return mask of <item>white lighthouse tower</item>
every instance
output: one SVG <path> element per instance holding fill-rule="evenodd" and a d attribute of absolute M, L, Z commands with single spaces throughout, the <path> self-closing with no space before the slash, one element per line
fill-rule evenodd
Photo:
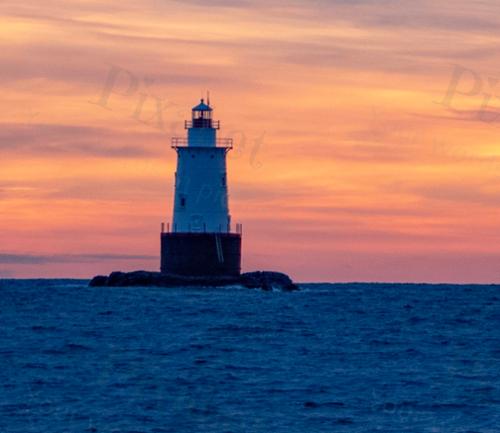
<path fill-rule="evenodd" d="M 192 120 L 184 122 L 188 137 L 172 137 L 172 146 L 177 152 L 177 170 L 175 174 L 175 190 L 173 218 L 170 230 L 161 236 L 162 246 L 161 271 L 166 273 L 193 276 L 216 275 L 239 275 L 241 263 L 241 227 L 237 224 L 236 232 L 232 233 L 231 218 L 229 213 L 226 156 L 227 152 L 232 149 L 232 139 L 217 139 L 217 133 L 221 123 L 212 119 L 213 109 L 202 99 L 200 103 L 192 109 Z"/>
<path fill-rule="evenodd" d="M 223 233 L 230 232 L 231 223 L 229 214 L 226 166 L 226 153 L 232 146 L 232 141 L 228 139 L 217 140 L 216 135 L 220 123 L 212 120 L 213 109 L 201 99 L 201 103 L 192 109 L 192 121 L 186 121 L 187 138 L 173 138 L 172 146 L 177 150 L 178 157 L 177 170 L 175 176 L 175 192 L 173 222 L 173 232 L 202 232 Z"/>

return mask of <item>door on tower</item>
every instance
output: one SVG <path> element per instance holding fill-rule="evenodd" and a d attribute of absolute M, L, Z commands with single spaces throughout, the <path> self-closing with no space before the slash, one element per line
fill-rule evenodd
<path fill-rule="evenodd" d="M 193 232 L 202 232 L 206 230 L 206 229 L 204 221 L 203 216 L 198 214 L 193 214 L 191 215 L 190 224 L 190 231 Z"/>

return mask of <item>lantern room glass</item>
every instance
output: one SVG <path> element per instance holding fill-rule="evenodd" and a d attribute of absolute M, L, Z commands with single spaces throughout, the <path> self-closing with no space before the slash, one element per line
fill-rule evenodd
<path fill-rule="evenodd" d="M 212 112 L 207 110 L 193 110 L 193 120 L 204 119 L 206 119 L 207 120 L 212 118 Z"/>

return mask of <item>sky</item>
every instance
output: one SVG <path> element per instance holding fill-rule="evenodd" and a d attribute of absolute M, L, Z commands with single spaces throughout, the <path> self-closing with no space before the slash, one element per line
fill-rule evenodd
<path fill-rule="evenodd" d="M 500 283 L 500 4 L 494 0 L 305 0 L 265 1 L 71 0 L 1 1 L 0 6 L 0 278 L 87 277 L 116 270 L 159 269 L 159 224 L 171 221 L 176 154 L 170 147 L 170 137 L 184 135 L 183 121 L 190 118 L 190 110 L 209 89 L 216 118 L 221 120 L 220 136 L 234 137 L 235 148 L 228 156 L 231 220 L 243 224 L 243 270 L 267 269 L 286 272 L 298 281 L 463 282 Z"/>

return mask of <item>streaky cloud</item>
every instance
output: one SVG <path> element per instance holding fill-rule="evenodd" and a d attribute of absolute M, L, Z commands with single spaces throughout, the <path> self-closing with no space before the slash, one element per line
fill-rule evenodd
<path fill-rule="evenodd" d="M 66 254 L 46 255 L 24 254 L 18 254 L 0 253 L 0 264 L 36 265 L 66 263 L 83 263 L 88 262 L 111 261 L 158 260 L 158 256 L 144 255 L 109 254 L 95 253 L 97 254 Z"/>
<path fill-rule="evenodd" d="M 55 156 L 69 156 L 82 155 L 106 158 L 127 158 L 150 157 L 159 154 L 162 149 L 153 147 L 155 143 L 166 140 L 166 133 L 160 132 L 143 133 L 119 131 L 110 129 L 78 125 L 4 123 L 0 127 L 0 154 L 28 154 L 32 156 L 53 158 Z"/>

